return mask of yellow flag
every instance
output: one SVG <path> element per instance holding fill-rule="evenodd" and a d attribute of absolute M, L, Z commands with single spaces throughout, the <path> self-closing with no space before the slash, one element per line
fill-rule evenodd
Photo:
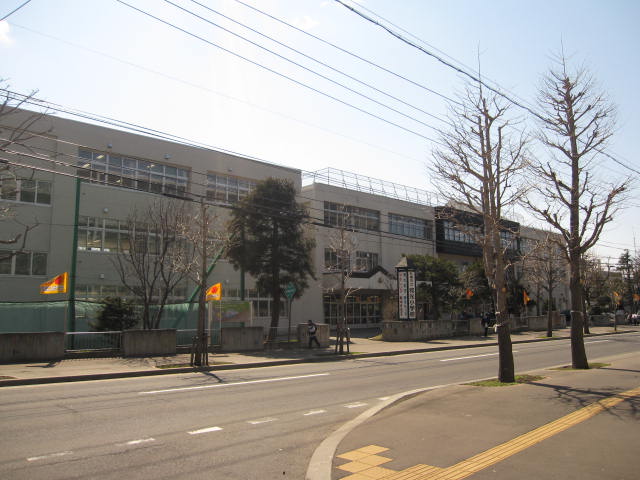
<path fill-rule="evenodd" d="M 530 300 L 530 298 L 527 293 L 526 290 L 523 289 L 523 301 L 526 306 Z"/>
<path fill-rule="evenodd" d="M 221 299 L 221 283 L 218 283 L 213 285 L 207 289 L 206 294 L 206 300 L 209 301 L 220 301 Z"/>
<path fill-rule="evenodd" d="M 48 294 L 67 293 L 68 276 L 68 272 L 64 272 L 63 274 L 58 275 L 49 281 L 45 282 L 40 285 L 40 294 Z"/>

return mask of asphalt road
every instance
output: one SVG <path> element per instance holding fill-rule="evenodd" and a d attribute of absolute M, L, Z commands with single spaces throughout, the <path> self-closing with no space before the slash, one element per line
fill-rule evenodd
<path fill-rule="evenodd" d="M 2 439 L 0 443 L 0 478 L 16 479 L 133 478 L 247 479 L 304 478 L 308 462 L 317 445 L 336 428 L 387 396 L 417 388 L 457 383 L 495 376 L 497 371 L 497 349 L 488 347 L 364 359 L 221 372 L 217 374 L 196 374 L 3 388 L 0 392 L 0 417 L 2 421 Z M 515 368 L 520 372 L 570 363 L 569 340 L 558 341 L 514 345 Z M 589 361 L 628 352 L 638 352 L 640 333 L 585 339 Z"/>

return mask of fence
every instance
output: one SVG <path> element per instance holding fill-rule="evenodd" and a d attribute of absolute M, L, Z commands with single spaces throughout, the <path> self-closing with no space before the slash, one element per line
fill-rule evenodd
<path fill-rule="evenodd" d="M 122 332 L 118 331 L 110 331 L 106 332 L 67 332 L 65 336 L 65 351 L 80 351 L 84 350 L 103 351 L 120 351 L 122 339 Z"/>

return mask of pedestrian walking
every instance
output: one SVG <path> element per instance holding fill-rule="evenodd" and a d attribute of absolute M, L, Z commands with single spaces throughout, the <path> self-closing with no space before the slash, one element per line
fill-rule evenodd
<path fill-rule="evenodd" d="M 489 321 L 489 314 L 485 312 L 485 313 L 482 314 L 481 321 L 482 326 L 484 329 L 484 337 L 488 337 Z"/>
<path fill-rule="evenodd" d="M 319 342 L 316 336 L 317 330 L 317 326 L 312 320 L 308 320 L 308 337 L 309 341 L 308 345 L 309 349 L 313 348 L 312 345 L 314 341 L 319 348 L 320 346 Z"/>

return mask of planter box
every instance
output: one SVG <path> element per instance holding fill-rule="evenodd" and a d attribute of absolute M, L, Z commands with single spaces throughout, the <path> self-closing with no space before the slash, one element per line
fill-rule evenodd
<path fill-rule="evenodd" d="M 160 329 L 158 330 L 126 330 L 122 332 L 122 353 L 124 357 L 133 356 L 170 355 L 176 355 L 176 329 Z"/>
<path fill-rule="evenodd" d="M 20 361 L 58 360 L 64 358 L 65 346 L 65 334 L 62 332 L 34 332 L 32 333 L 4 333 L 0 334 L 0 362 L 6 363 Z"/>

